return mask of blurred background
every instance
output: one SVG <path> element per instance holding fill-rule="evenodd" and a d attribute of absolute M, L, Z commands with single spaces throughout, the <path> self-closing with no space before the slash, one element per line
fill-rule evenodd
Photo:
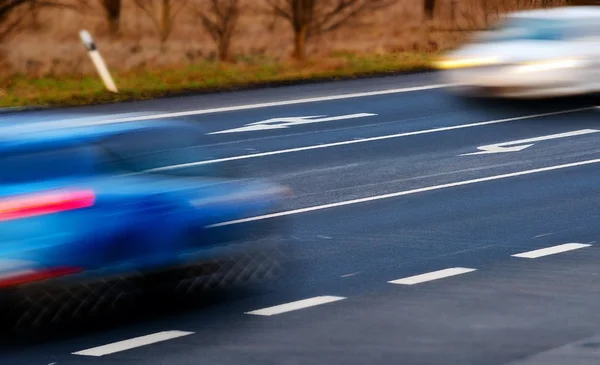
<path fill-rule="evenodd" d="M 585 4 L 591 1 L 544 0 L 285 0 L 0 0 L 0 98 L 0 106 L 54 103 L 74 103 L 73 99 L 100 98 L 103 88 L 77 34 L 83 29 L 90 31 L 119 87 L 124 92 L 164 92 L 168 89 L 208 88 L 285 79 L 309 78 L 315 76 L 336 76 L 367 72 L 390 72 L 428 67 L 431 55 L 451 49 L 467 39 L 472 32 L 487 28 L 506 12 L 571 4 Z M 39 95 L 38 88 L 44 88 L 46 95 Z M 36 78 L 36 83 L 29 82 L 27 78 Z M 92 79 L 80 78 L 92 74 Z"/>
<path fill-rule="evenodd" d="M 71 355 L 93 356 L 99 345 L 187 327 L 189 342 L 133 355 L 137 364 L 194 364 L 199 354 L 220 357 L 225 347 L 233 363 L 246 363 L 250 350 L 260 352 L 253 363 L 262 364 L 311 353 L 331 357 L 332 339 L 341 363 L 369 363 L 384 357 L 418 359 L 420 364 L 437 364 L 455 359 L 494 359 L 501 350 L 516 358 L 595 332 L 598 294 L 582 283 L 599 275 L 595 251 L 542 268 L 510 261 L 516 252 L 537 248 L 560 253 L 591 246 L 598 241 L 597 162 L 599 164 L 597 104 L 575 105 L 543 101 L 537 105 L 490 107 L 450 96 L 450 85 L 467 85 L 473 95 L 555 96 L 600 88 L 600 33 L 596 33 L 600 8 L 527 13 L 523 22 L 501 24 L 492 35 L 518 34 L 493 43 L 480 32 L 495 26 L 505 13 L 565 6 L 600 5 L 593 0 L 0 0 L 0 166 L 5 184 L 0 183 L 0 289 L 4 274 L 7 299 L 0 298 L 0 322 L 35 327 L 47 321 L 60 328 L 60 320 L 104 305 L 107 292 L 139 312 L 165 309 L 149 299 L 139 306 L 122 293 L 152 291 L 164 283 L 170 294 L 160 296 L 166 308 L 178 293 L 271 277 L 290 260 L 292 268 L 278 284 L 234 295 L 204 311 L 87 337 L 78 342 L 10 354 L 0 346 L 0 364 L 73 363 Z M 438 281 L 439 269 L 454 264 L 489 269 L 496 270 L 466 283 L 458 296 L 455 286 L 391 293 L 387 285 L 422 283 L 389 279 L 431 274 Z M 293 81 L 338 79 L 438 69 L 447 71 L 230 94 L 200 95 L 196 92 Z M 58 285 L 55 292 L 17 287 L 44 279 L 84 274 L 108 267 L 118 280 L 106 281 L 104 273 L 98 274 L 100 285 L 76 291 Z M 249 315 L 271 316 L 345 299 L 365 298 L 348 311 L 302 312 L 272 325 L 244 319 Z M 78 109 L 47 109 L 13 114 L 15 106 L 85 106 Z M 110 87 L 98 63 L 103 59 L 116 87 Z M 450 267 L 451 276 L 478 270 Z M 93 106 L 89 105 L 145 99 L 154 101 Z M 572 327 L 557 323 L 556 314 L 575 323 Z M 175 99 L 159 98 L 189 92 L 195 95 Z M 490 188 L 465 186 L 491 180 Z M 581 166 L 573 173 L 548 172 Z M 72 189 L 57 195 L 49 192 L 62 187 Z M 387 199 L 409 195 L 398 204 Z M 292 260 L 282 254 L 292 245 Z M 82 153 L 72 153 L 70 147 L 80 145 Z M 105 354 L 123 352 L 119 345 Z M 64 160 L 53 156 L 61 148 Z"/>

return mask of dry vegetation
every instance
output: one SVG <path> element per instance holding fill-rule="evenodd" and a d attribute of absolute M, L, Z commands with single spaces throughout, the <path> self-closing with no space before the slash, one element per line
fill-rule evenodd
<path fill-rule="evenodd" d="M 56 88 L 61 79 L 80 80 L 88 76 L 94 77 L 94 70 L 77 33 L 84 28 L 92 33 L 109 67 L 125 90 L 136 87 L 135 77 L 162 74 L 159 79 L 171 81 L 160 83 L 163 91 L 171 85 L 183 88 L 201 87 L 201 79 L 220 79 L 225 81 L 213 83 L 221 86 L 232 80 L 239 83 L 335 73 L 352 72 L 351 66 L 360 71 L 402 69 L 409 59 L 410 69 L 427 63 L 426 55 L 453 47 L 469 35 L 469 31 L 485 27 L 505 11 L 544 6 L 562 5 L 566 0 L 436 0 L 432 19 L 428 19 L 424 5 L 426 0 L 121 0 L 120 9 L 114 7 L 120 0 L 0 0 L 0 33 L 16 21 L 17 26 L 0 39 L 0 105 L 30 102 L 40 83 L 49 88 Z M 291 14 L 289 6 L 294 3 L 315 5 L 309 25 L 302 31 L 301 23 L 307 20 L 307 13 Z M 297 62 L 298 38 L 293 30 L 307 32 L 304 54 L 308 57 L 302 62 Z M 2 3 L 27 2 L 2 21 Z M 263 77 L 252 74 L 251 80 L 221 75 L 225 69 L 234 74 L 263 73 Z M 89 85 L 91 95 L 101 94 L 101 86 L 91 81 L 79 85 Z M 207 74 L 208 70 L 218 70 L 220 76 Z M 354 6 L 347 9 L 337 8 L 340 4 Z M 25 82 L 38 77 L 37 84 Z M 219 58 L 228 62 L 218 66 Z M 172 75 L 180 75 L 176 81 Z"/>
<path fill-rule="evenodd" d="M 201 10 L 212 0 L 172 0 L 174 19 L 167 30 L 162 30 L 154 8 L 159 0 L 122 0 L 119 38 L 111 37 L 110 25 L 101 6 L 101 1 L 87 1 L 85 7 L 82 0 L 62 1 L 75 8 L 40 8 L 36 18 L 29 20 L 31 24 L 18 34 L 2 44 L 8 64 L 1 72 L 34 75 L 79 74 L 92 73 L 93 69 L 79 40 L 78 33 L 81 29 L 88 29 L 94 36 L 110 68 L 126 71 L 171 66 L 189 65 L 204 59 L 215 59 L 217 51 L 210 33 L 202 25 Z M 439 0 L 435 19 L 424 26 L 423 0 L 395 0 L 391 6 L 364 14 L 360 24 L 355 24 L 321 35 L 317 34 L 308 44 L 308 53 L 314 57 L 323 57 L 337 50 L 379 54 L 393 52 L 434 51 L 454 46 L 465 35 L 461 32 L 449 31 L 451 26 L 460 29 L 478 28 L 485 25 L 484 14 L 486 9 L 489 21 L 502 11 L 528 7 L 537 2 L 529 0 Z M 232 39 L 231 52 L 236 59 L 268 57 L 277 60 L 286 59 L 293 51 L 293 32 L 285 19 L 271 15 L 267 0 L 239 0 L 239 23 Z M 161 38 L 168 36 L 162 45 Z M 431 27 L 440 29 L 426 31 Z"/>

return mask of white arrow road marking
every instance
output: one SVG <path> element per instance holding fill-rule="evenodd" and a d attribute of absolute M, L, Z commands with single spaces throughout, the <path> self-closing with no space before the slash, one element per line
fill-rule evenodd
<path fill-rule="evenodd" d="M 503 119 L 473 123 L 462 125 L 456 125 L 415 131 L 358 139 L 348 140 L 324 144 L 306 146 L 294 148 L 234 156 L 221 158 L 167 166 L 146 170 L 142 173 L 147 173 L 177 169 L 209 164 L 271 156 L 283 154 L 300 152 L 342 146 L 374 142 L 391 139 L 457 130 L 467 128 L 471 128 L 496 124 L 536 118 L 572 113 L 589 110 L 592 108 L 581 108 L 555 112 L 515 117 Z"/>
<path fill-rule="evenodd" d="M 463 154 L 459 155 L 462 156 L 478 155 L 485 154 L 503 153 L 507 152 L 517 152 L 525 149 L 529 147 L 533 146 L 533 144 L 529 144 L 525 145 L 510 147 L 501 147 L 499 143 L 495 145 L 490 145 L 478 147 L 482 151 L 478 152 Z"/>
<path fill-rule="evenodd" d="M 482 151 L 472 153 L 462 154 L 459 156 L 465 156 L 487 154 L 511 152 L 517 152 L 527 148 L 534 144 L 529 142 L 535 142 L 547 140 L 563 138 L 588 134 L 600 132 L 600 130 L 590 129 L 584 129 L 575 131 L 556 134 L 520 140 L 488 145 L 477 147 Z M 506 147 L 504 146 L 517 145 L 512 147 Z"/>
<path fill-rule="evenodd" d="M 349 119 L 353 119 L 374 116 L 378 114 L 366 113 L 360 113 L 356 114 L 352 114 L 333 117 L 325 117 L 322 115 L 298 117 L 290 117 L 274 118 L 262 121 L 251 123 L 243 127 L 208 133 L 209 134 L 218 134 L 244 132 L 261 130 L 278 129 L 287 128 L 291 126 L 305 124 L 342 120 Z"/>
<path fill-rule="evenodd" d="M 452 84 L 435 84 L 393 89 L 389 89 L 334 95 L 295 99 L 267 102 L 252 104 L 228 106 L 214 108 L 174 112 L 170 112 L 157 114 L 115 118 L 115 116 L 105 119 L 96 123 L 97 125 L 148 120 L 175 118 L 188 116 L 201 115 L 248 110 L 264 108 L 312 103 L 367 97 L 389 95 L 393 94 L 414 92 L 446 88 L 452 86 Z"/>

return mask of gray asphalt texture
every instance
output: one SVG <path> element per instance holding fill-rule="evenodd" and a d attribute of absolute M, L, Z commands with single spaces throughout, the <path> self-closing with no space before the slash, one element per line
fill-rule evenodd
<path fill-rule="evenodd" d="M 0 365 L 95 364 L 160 365 L 233 364 L 287 364 L 543 365 L 600 364 L 600 284 L 600 247 L 596 247 L 600 237 L 600 169 L 597 163 L 478 182 L 476 179 L 596 159 L 600 159 L 600 133 L 537 142 L 523 151 L 471 156 L 459 155 L 478 151 L 480 146 L 600 127 L 600 115 L 593 99 L 526 103 L 481 104 L 458 99 L 442 88 L 429 90 L 187 116 L 183 119 L 197 123 L 210 133 L 272 118 L 363 113 L 377 114 L 369 117 L 292 126 L 280 129 L 206 135 L 206 144 L 220 157 L 238 156 L 515 118 L 504 122 L 237 160 L 247 176 L 268 179 L 290 186 L 297 194 L 283 207 L 286 211 L 471 180 L 469 184 L 292 214 L 292 233 L 297 250 L 294 270 L 280 282 L 223 300 L 214 305 L 159 315 L 143 321 L 119 323 L 103 330 L 83 332 L 38 343 L 0 348 Z M 435 74 L 413 75 L 185 97 L 54 111 L 27 112 L 0 117 L 6 121 L 27 118 L 45 120 L 75 116 L 137 112 L 164 113 L 436 84 Z M 167 330 L 192 331 L 193 335 L 99 357 L 71 355 L 76 351 Z M 267 317 L 251 316 L 244 312 L 322 295 L 346 296 L 342 301 Z M 471 273 L 409 286 L 395 285 L 388 281 L 452 267 L 477 268 Z M 585 243 L 590 247 L 535 259 L 518 258 L 510 255 L 567 243 Z"/>

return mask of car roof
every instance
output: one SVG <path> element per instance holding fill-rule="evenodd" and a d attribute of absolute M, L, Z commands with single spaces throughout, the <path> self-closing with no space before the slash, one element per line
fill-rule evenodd
<path fill-rule="evenodd" d="M 528 10 L 515 12 L 508 15 L 509 18 L 527 18 L 571 20 L 579 20 L 585 18 L 600 18 L 600 6 L 588 5 L 590 6 L 567 6 L 542 9 Z"/>
<path fill-rule="evenodd" d="M 33 149 L 61 148 L 89 143 L 112 136 L 133 133 L 162 130 L 187 129 L 194 133 L 198 133 L 199 129 L 195 124 L 172 119 L 166 119 L 131 121 L 121 121 L 107 122 L 103 120 L 84 119 L 69 119 L 52 121 L 32 122 L 25 122 L 8 125 L 0 125 L 0 153 Z"/>

